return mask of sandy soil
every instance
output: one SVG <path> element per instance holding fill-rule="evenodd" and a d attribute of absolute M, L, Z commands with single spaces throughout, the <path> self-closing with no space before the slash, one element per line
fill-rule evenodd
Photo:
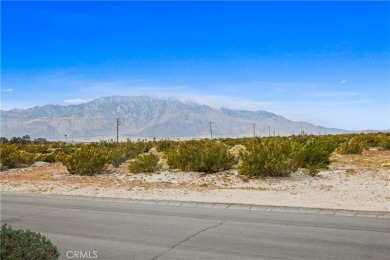
<path fill-rule="evenodd" d="M 343 209 L 383 211 L 390 211 L 390 191 L 389 187 L 390 173 L 390 152 L 372 149 L 360 155 L 342 155 L 334 154 L 329 169 L 320 172 L 317 176 L 313 177 L 300 170 L 285 178 L 252 179 L 239 175 L 237 170 L 233 170 L 210 174 L 194 172 L 173 172 L 165 170 L 150 174 L 128 174 L 125 163 L 119 168 L 109 168 L 102 173 L 95 176 L 74 176 L 69 174 L 64 166 L 60 164 L 53 164 L 42 167 L 34 167 L 11 169 L 0 173 L 0 185 L 1 191 L 25 192 L 33 192 L 49 194 L 78 195 L 88 196 L 142 199 L 237 203 L 268 205 L 290 206 Z"/>

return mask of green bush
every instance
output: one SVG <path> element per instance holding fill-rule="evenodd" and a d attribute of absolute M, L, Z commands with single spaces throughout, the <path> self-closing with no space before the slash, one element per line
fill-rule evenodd
<path fill-rule="evenodd" d="M 381 140 L 379 146 L 379 147 L 384 150 L 390 150 L 390 136 L 381 135 L 383 136 L 381 136 Z"/>
<path fill-rule="evenodd" d="M 35 161 L 41 161 L 45 162 L 52 163 L 56 162 L 56 156 L 53 154 L 39 154 L 39 155 L 35 157 Z"/>
<path fill-rule="evenodd" d="M 138 156 L 138 158 L 133 161 L 129 162 L 128 168 L 131 173 L 147 173 L 156 171 L 159 169 L 158 164 L 159 159 L 156 155 L 152 154 L 148 154 L 146 155 L 142 155 Z"/>
<path fill-rule="evenodd" d="M 341 154 L 362 154 L 363 151 L 368 148 L 368 144 L 362 140 L 361 140 L 357 137 L 353 137 L 348 141 L 341 144 L 338 150 L 338 153 Z"/>
<path fill-rule="evenodd" d="M 18 151 L 18 148 L 16 144 L 9 145 L 5 144 L 2 144 L 0 148 L 0 161 L 2 165 L 9 167 L 15 167 L 19 162 L 19 155 L 20 151 Z"/>
<path fill-rule="evenodd" d="M 227 147 L 222 143 L 216 141 L 210 140 L 200 140 L 198 141 L 189 141 L 181 142 L 171 151 L 167 153 L 168 164 L 170 168 L 176 168 L 186 171 L 217 172 L 223 170 L 230 169 L 235 162 L 234 156 L 229 153 Z"/>
<path fill-rule="evenodd" d="M 5 224 L 1 227 L 0 244 L 0 259 L 10 259 L 18 260 L 16 259 L 42 260 L 46 260 L 58 259 L 60 254 L 57 249 L 50 240 L 38 233 L 33 232 L 29 230 L 24 231 L 22 230 L 16 230 L 12 229 L 9 225 Z"/>
<path fill-rule="evenodd" d="M 118 147 L 108 152 L 108 162 L 112 164 L 114 167 L 118 167 L 124 162 L 127 160 L 126 150 L 120 147 Z"/>
<path fill-rule="evenodd" d="M 232 147 L 236 145 L 243 145 L 243 143 L 247 140 L 251 138 L 224 138 L 219 140 L 229 147 Z"/>
<path fill-rule="evenodd" d="M 63 153 L 65 152 L 60 151 L 56 151 L 53 155 L 55 156 L 55 160 L 56 162 L 60 162 L 64 164 L 65 160 L 66 160 L 67 154 Z"/>
<path fill-rule="evenodd" d="M 77 148 L 77 146 L 75 145 L 66 144 L 62 144 L 57 148 L 56 152 L 58 153 L 61 152 L 68 155 L 74 152 Z M 80 144 L 79 148 L 81 146 Z"/>
<path fill-rule="evenodd" d="M 49 149 L 51 147 L 47 144 L 26 144 L 28 145 L 23 145 L 22 149 L 27 152 L 32 153 L 36 153 L 36 154 L 40 153 L 41 154 L 45 154 L 50 152 Z"/>
<path fill-rule="evenodd" d="M 22 151 L 21 150 L 19 155 L 20 165 L 28 165 L 28 166 L 33 164 L 34 163 L 34 159 L 35 155 L 34 154 Z"/>
<path fill-rule="evenodd" d="M 275 138 L 262 139 L 255 139 L 249 144 L 247 144 L 246 151 L 242 152 L 241 155 L 242 162 L 239 168 L 239 174 L 258 177 L 265 177 L 269 176 L 274 177 L 280 177 L 289 176 L 292 172 L 297 170 L 296 154 L 298 150 L 298 144 L 295 142 L 287 139 Z"/>
<path fill-rule="evenodd" d="M 367 145 L 369 147 L 379 147 L 381 142 L 381 136 L 376 134 L 364 134 L 359 136 L 361 141 L 364 141 Z"/>
<path fill-rule="evenodd" d="M 128 147 L 131 148 L 128 150 L 131 150 L 135 152 L 135 154 L 139 154 L 148 152 L 153 146 L 153 144 L 152 142 L 136 141 L 138 142 L 129 143 Z"/>
<path fill-rule="evenodd" d="M 310 174 L 316 174 L 320 168 L 326 168 L 330 163 L 330 157 L 333 151 L 335 150 L 336 146 L 334 143 L 328 141 L 316 140 L 312 140 L 307 143 L 300 149 L 297 155 L 297 162 L 299 167 L 305 168 L 309 169 Z"/>
<path fill-rule="evenodd" d="M 99 171 L 105 168 L 107 161 L 107 151 L 91 145 L 82 145 L 81 147 L 69 155 L 65 156 L 63 163 L 66 167 L 70 174 L 87 175 L 93 175 Z"/>
<path fill-rule="evenodd" d="M 7 145 L 9 144 L 2 144 L 0 148 L 0 163 L 5 166 L 10 167 L 10 168 L 22 165 L 30 165 L 34 163 L 34 154 L 29 153 L 24 151 L 20 151 L 17 145 L 15 144 Z"/>
<path fill-rule="evenodd" d="M 292 139 L 292 141 L 296 142 L 302 145 L 303 145 L 310 141 L 313 137 L 313 135 L 309 135 L 305 133 L 303 133 L 301 134 L 295 135 L 291 137 Z"/>
<path fill-rule="evenodd" d="M 129 159 L 136 158 L 137 156 L 137 155 L 148 152 L 152 147 L 153 146 L 152 142 L 145 142 L 141 141 L 133 142 L 129 141 L 125 143 L 124 142 L 123 149 L 125 150 L 126 154 L 126 158 Z"/>
<path fill-rule="evenodd" d="M 158 152 L 164 152 L 173 150 L 175 146 L 175 141 L 169 140 L 160 140 L 162 141 L 158 141 L 157 144 L 156 148 Z"/>

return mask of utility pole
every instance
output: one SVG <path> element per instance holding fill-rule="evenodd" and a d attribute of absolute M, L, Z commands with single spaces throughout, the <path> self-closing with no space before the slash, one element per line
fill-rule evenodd
<path fill-rule="evenodd" d="M 301 127 L 301 136 L 303 134 L 302 127 L 301 125 L 300 129 Z"/>
<path fill-rule="evenodd" d="M 116 137 L 117 140 L 117 144 L 119 141 L 119 128 L 120 122 L 119 118 L 116 118 L 116 122 L 117 132 L 117 139 Z"/>
<path fill-rule="evenodd" d="M 210 131 L 211 141 L 213 139 L 212 126 L 212 122 L 208 123 L 210 124 Z"/>
<path fill-rule="evenodd" d="M 256 132 L 255 128 L 256 126 L 254 122 L 253 124 L 253 133 L 255 138 L 256 136 Z"/>
<path fill-rule="evenodd" d="M 270 127 L 269 125 L 268 129 L 269 127 L 269 138 L 271 136 Z"/>

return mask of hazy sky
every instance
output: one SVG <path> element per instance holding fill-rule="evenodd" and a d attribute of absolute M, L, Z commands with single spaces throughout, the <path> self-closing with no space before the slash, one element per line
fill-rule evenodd
<path fill-rule="evenodd" d="M 348 129 L 390 129 L 390 2 L 155 2 L 7 2 L 1 1 L 1 108 L 7 110 L 15 108 L 25 108 L 52 103 L 64 105 L 85 102 L 98 97 L 117 95 L 147 95 L 176 98 L 204 103 L 214 107 L 223 107 L 253 110 L 265 110 L 279 114 L 293 120 L 301 120 L 324 126 Z"/>

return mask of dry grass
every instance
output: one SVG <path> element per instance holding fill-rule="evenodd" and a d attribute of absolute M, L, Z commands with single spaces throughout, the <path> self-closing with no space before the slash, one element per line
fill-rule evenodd
<path fill-rule="evenodd" d="M 337 168 L 337 167 L 341 168 L 345 167 L 350 166 L 351 169 L 359 169 L 359 172 L 380 170 L 382 164 L 389 162 L 390 158 L 390 151 L 383 151 L 374 148 L 364 151 L 362 155 L 343 155 L 335 154 L 331 157 L 332 163 L 331 168 Z"/>

